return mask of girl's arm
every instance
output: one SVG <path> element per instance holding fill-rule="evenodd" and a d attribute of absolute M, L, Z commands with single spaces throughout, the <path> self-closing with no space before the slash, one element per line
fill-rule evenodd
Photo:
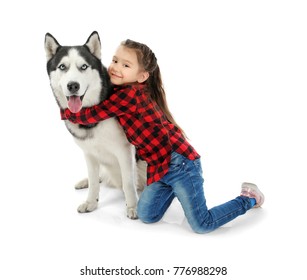
<path fill-rule="evenodd" d="M 119 90 L 110 96 L 110 98 L 105 100 L 99 104 L 94 106 L 81 109 L 78 113 L 73 113 L 68 109 L 61 109 L 61 120 L 68 120 L 71 122 L 80 124 L 85 125 L 98 123 L 100 121 L 105 120 L 109 118 L 133 112 L 136 110 L 136 99 L 135 95 L 138 90 L 134 87 L 129 86 Z"/>

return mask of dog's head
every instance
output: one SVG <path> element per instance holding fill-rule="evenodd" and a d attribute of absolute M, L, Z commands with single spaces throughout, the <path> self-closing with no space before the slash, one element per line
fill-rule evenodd
<path fill-rule="evenodd" d="M 89 37 L 85 44 L 80 46 L 61 46 L 51 34 L 47 33 L 45 36 L 45 48 L 47 60 L 47 71 L 50 79 L 50 83 L 55 96 L 58 103 L 61 108 L 69 108 L 73 113 L 80 111 L 82 107 L 88 107 L 99 103 L 99 102 L 107 97 L 109 85 L 109 79 L 105 68 L 101 63 L 101 46 L 99 36 L 97 32 L 93 32 Z"/>

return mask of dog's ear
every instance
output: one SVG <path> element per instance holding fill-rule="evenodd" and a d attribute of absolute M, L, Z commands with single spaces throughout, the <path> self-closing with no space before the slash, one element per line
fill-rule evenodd
<path fill-rule="evenodd" d="M 46 32 L 45 39 L 45 49 L 47 61 L 49 61 L 55 54 L 57 50 L 60 45 L 57 41 L 51 34 L 47 33 Z"/>
<path fill-rule="evenodd" d="M 98 33 L 99 32 L 94 31 L 89 37 L 84 45 L 88 47 L 91 53 L 99 59 L 101 59 L 101 46 L 100 39 Z"/>

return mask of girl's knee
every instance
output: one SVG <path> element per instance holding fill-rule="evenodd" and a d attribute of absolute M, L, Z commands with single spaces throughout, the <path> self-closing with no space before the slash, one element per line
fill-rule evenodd
<path fill-rule="evenodd" d="M 150 208 L 143 204 L 139 201 L 137 209 L 137 213 L 138 217 L 142 222 L 147 223 L 153 223 L 158 222 L 161 218 L 161 217 L 157 215 L 153 215 L 153 213 L 154 212 L 150 211 Z"/>
<path fill-rule="evenodd" d="M 189 223 L 192 229 L 195 233 L 202 234 L 208 233 L 214 230 L 215 228 L 214 224 L 209 222 L 206 222 L 202 221 L 202 222 L 195 220 L 191 220 L 193 221 L 189 221 Z"/>
<path fill-rule="evenodd" d="M 191 225 L 192 230 L 196 233 L 199 234 L 203 234 L 211 232 L 213 229 L 210 228 L 205 226 L 200 227 L 192 226 Z"/>
<path fill-rule="evenodd" d="M 157 222 L 162 218 L 160 217 L 155 217 L 151 215 L 146 214 L 143 212 L 138 212 L 137 214 L 139 219 L 143 222 L 148 224 Z"/>

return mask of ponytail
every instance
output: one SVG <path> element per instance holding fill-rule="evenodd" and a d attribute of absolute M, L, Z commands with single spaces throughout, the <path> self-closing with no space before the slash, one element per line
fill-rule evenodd
<path fill-rule="evenodd" d="M 161 77 L 160 70 L 158 64 L 157 65 L 155 69 L 149 77 L 147 81 L 146 82 L 150 93 L 150 97 L 157 103 L 159 107 L 163 112 L 169 122 L 175 125 L 183 134 L 185 137 L 185 134 L 181 127 L 178 125 L 168 107 L 166 96 Z"/>

